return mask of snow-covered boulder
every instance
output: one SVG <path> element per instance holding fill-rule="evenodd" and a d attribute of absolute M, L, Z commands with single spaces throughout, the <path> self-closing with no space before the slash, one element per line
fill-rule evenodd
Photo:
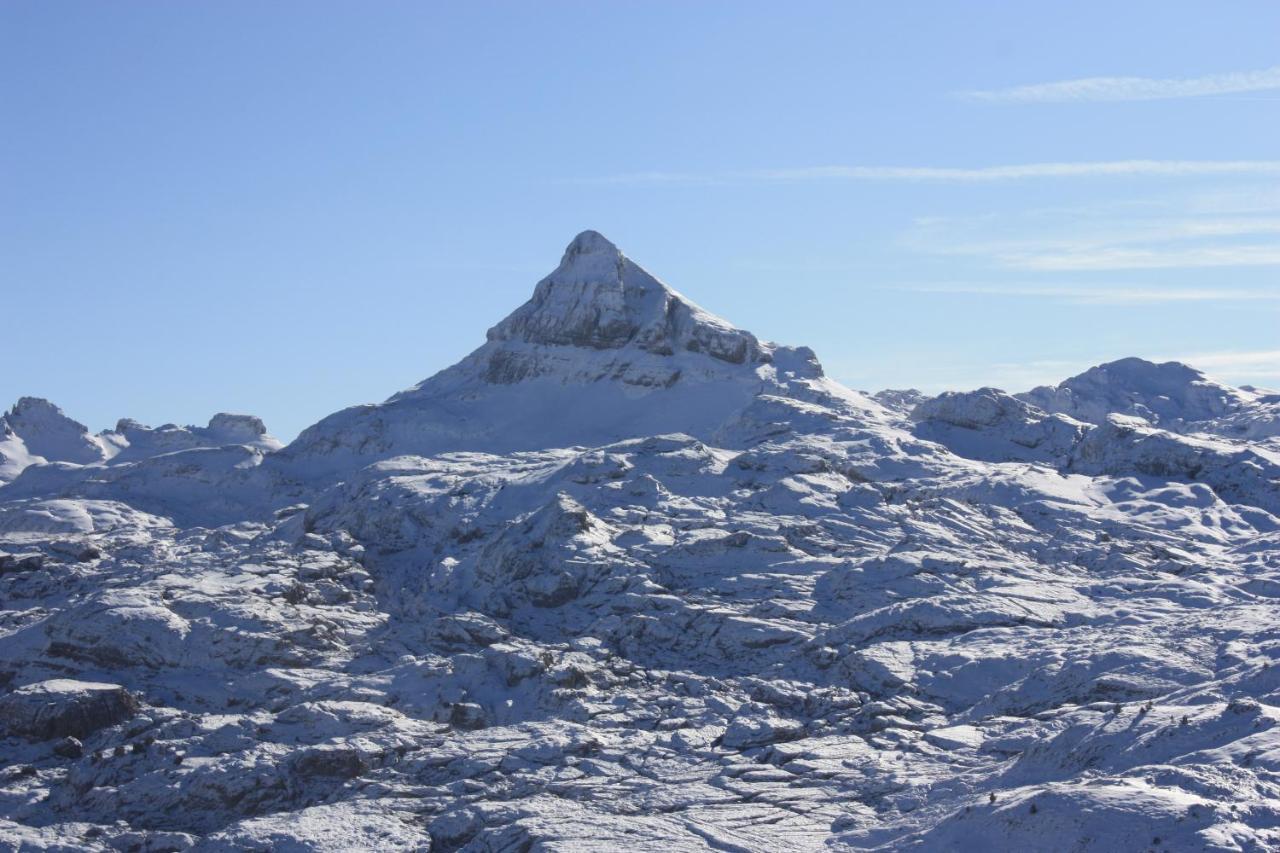
<path fill-rule="evenodd" d="M 0 721 L 8 734 L 39 740 L 67 737 L 83 738 L 101 729 L 123 722 L 138 711 L 140 705 L 131 694 L 119 685 L 66 679 L 53 679 L 21 687 L 0 698 Z"/>
<path fill-rule="evenodd" d="M 152 668 L 179 665 L 189 653 L 187 640 L 191 632 L 191 625 L 156 599 L 136 590 L 120 590 L 103 593 L 80 605 L 57 614 L 46 623 L 45 631 L 48 638 L 47 655 L 89 662 L 104 668 L 123 669 L 138 667 Z"/>

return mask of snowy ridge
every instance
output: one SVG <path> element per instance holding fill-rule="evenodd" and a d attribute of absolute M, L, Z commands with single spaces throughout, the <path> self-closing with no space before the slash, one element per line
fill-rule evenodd
<path fill-rule="evenodd" d="M 383 403 L 338 411 L 281 450 L 256 418 L 218 415 L 206 428 L 120 426 L 96 437 L 44 401 L 22 400 L 0 431 L 0 586 L 0 845 L 35 850 L 900 850 L 1275 850 L 1280 841 L 1280 465 L 1272 395 L 1218 384 L 1189 367 L 1127 359 L 1021 395 L 989 388 L 929 397 L 910 390 L 863 395 L 826 378 L 811 350 L 772 345 L 711 315 L 637 266 L 597 232 L 583 232 L 533 294 L 462 361 Z"/>
<path fill-rule="evenodd" d="M 1202 432 L 1254 439 L 1280 435 L 1280 396 L 1250 389 L 1235 388 L 1213 381 L 1194 368 L 1177 362 L 1157 364 L 1135 358 L 1127 358 L 1092 368 L 1053 387 L 1042 386 L 1018 396 L 1048 412 L 1064 414 L 1083 421 L 1103 424 L 1112 413 L 1135 416 L 1163 429 L 1191 433 Z"/>
<path fill-rule="evenodd" d="M 876 403 L 826 380 L 812 350 L 771 345 L 705 311 L 640 268 L 600 234 L 588 231 L 573 239 L 556 270 L 537 284 L 532 298 L 489 331 L 486 343 L 459 363 L 376 406 L 362 406 L 338 412 L 303 432 L 276 460 L 289 476 L 307 480 L 334 478 L 377 460 L 406 454 L 427 455 L 453 450 L 503 452 L 575 445 L 593 446 L 631 437 L 681 431 L 709 439 L 767 392 L 790 396 L 814 393 L 842 396 L 852 406 L 878 411 Z"/>

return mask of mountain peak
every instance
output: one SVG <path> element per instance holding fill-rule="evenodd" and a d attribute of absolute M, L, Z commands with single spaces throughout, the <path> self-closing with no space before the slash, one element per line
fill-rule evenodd
<path fill-rule="evenodd" d="M 1155 425 L 1170 426 L 1227 417 L 1243 409 L 1252 398 L 1236 389 L 1215 382 L 1193 367 L 1174 361 L 1158 363 L 1135 357 L 1127 357 L 1095 366 L 1054 386 L 1042 386 L 1017 396 L 1048 412 L 1065 414 L 1079 420 L 1097 424 L 1105 423 L 1109 415 L 1118 413 L 1140 417 Z"/>
<path fill-rule="evenodd" d="M 631 346 L 655 355 L 672 355 L 681 351 L 701 353 L 735 364 L 768 361 L 768 354 L 753 335 L 702 309 L 626 257 L 616 245 L 594 230 L 579 233 L 569 244 L 558 267 L 536 285 L 532 298 L 488 332 L 489 342 L 521 342 L 535 345 L 610 350 Z"/>
<path fill-rule="evenodd" d="M 562 266 L 573 258 L 584 255 L 594 255 L 598 254 L 613 255 L 621 255 L 620 251 L 616 245 L 598 232 L 590 229 L 581 232 L 573 239 L 566 249 L 562 262 Z"/>
<path fill-rule="evenodd" d="M 822 369 L 811 349 L 767 343 L 704 310 L 639 266 L 597 231 L 584 231 L 571 240 L 555 270 L 538 282 L 530 299 L 489 330 L 485 343 L 461 361 L 378 405 L 357 407 L 336 413 L 307 429 L 274 462 L 301 478 L 335 477 L 378 458 L 469 450 L 491 452 L 602 445 L 634 437 L 680 433 L 710 440 L 726 425 L 742 423 L 742 413 L 765 395 L 829 395 L 834 385 L 816 391 L 805 383 L 824 379 Z"/>
<path fill-rule="evenodd" d="M 9 431 L 21 439 L 28 453 L 53 461 L 66 461 L 82 464 L 102 461 L 107 455 L 100 441 L 90 434 L 87 427 L 69 417 L 56 405 L 46 399 L 34 397 L 21 397 L 11 409 L 0 418 Z"/>

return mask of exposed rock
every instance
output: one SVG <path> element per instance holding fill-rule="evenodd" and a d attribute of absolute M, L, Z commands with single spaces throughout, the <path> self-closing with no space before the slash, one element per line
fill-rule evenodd
<path fill-rule="evenodd" d="M 43 554 L 37 553 L 5 554 L 0 554 L 0 574 L 7 572 L 22 572 L 38 570 L 43 567 L 45 558 Z"/>
<path fill-rule="evenodd" d="M 487 716 L 482 706 L 476 703 L 468 702 L 457 702 L 450 707 L 449 721 L 451 725 L 461 729 L 468 730 L 483 729 L 488 723 Z"/>
<path fill-rule="evenodd" d="M 344 746 L 330 746 L 328 747 L 313 747 L 301 752 L 294 757 L 291 764 L 293 771 L 298 775 L 304 777 L 320 777 L 342 779 L 351 779 L 362 775 L 369 767 L 359 751 L 353 748 Z"/>
<path fill-rule="evenodd" d="M 919 423 L 915 432 L 919 437 L 940 442 L 962 456 L 991 462 L 1036 460 L 1063 464 L 1088 429 L 1084 425 L 1059 415 L 1049 415 L 997 389 L 984 388 L 971 392 L 947 392 L 918 404 L 911 412 L 911 418 Z"/>
<path fill-rule="evenodd" d="M 83 743 L 75 737 L 67 736 L 58 741 L 54 748 L 54 753 L 62 757 L 72 759 L 76 759 L 83 756 Z"/>
<path fill-rule="evenodd" d="M 54 679 L 21 687 L 0 698 L 0 719 L 9 733 L 37 740 L 45 740 L 57 737 L 82 738 L 104 728 L 123 722 L 139 710 L 138 701 L 120 685 L 62 679 Z"/>

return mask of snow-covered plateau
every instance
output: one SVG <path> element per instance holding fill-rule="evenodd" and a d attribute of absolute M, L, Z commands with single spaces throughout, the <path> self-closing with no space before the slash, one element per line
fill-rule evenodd
<path fill-rule="evenodd" d="M 0 421 L 0 845 L 2 850 L 800 851 L 804 850 L 1269 851 L 1280 849 L 1280 394 L 1219 384 L 1187 365 L 1124 359 L 1027 393 L 855 392 L 827 377 L 811 349 L 770 344 L 708 313 L 643 270 L 597 232 L 575 237 L 558 268 L 464 360 L 382 403 L 339 410 L 282 447 L 256 417 L 217 414 L 206 427 L 144 426 L 129 419 L 96 436 L 46 400 L 23 398 Z"/>

